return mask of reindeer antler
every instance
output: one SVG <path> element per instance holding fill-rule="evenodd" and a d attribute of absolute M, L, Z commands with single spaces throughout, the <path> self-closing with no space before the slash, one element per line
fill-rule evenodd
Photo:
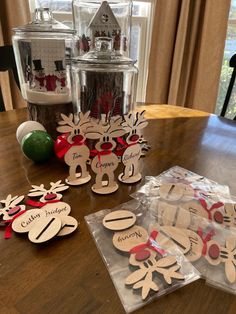
<path fill-rule="evenodd" d="M 134 120 L 133 114 L 131 113 L 129 114 L 124 115 L 124 120 L 125 120 L 122 124 L 123 126 L 127 128 L 127 127 L 132 129 L 134 125 L 135 121 Z"/>
<path fill-rule="evenodd" d="M 109 127 L 107 131 L 109 131 L 109 133 L 113 132 L 114 130 L 118 130 L 119 128 L 119 131 L 122 127 L 122 118 L 120 115 L 119 117 L 113 120 Z"/>
<path fill-rule="evenodd" d="M 90 125 L 87 130 L 88 130 L 88 133 L 92 132 L 96 132 L 102 134 L 103 134 L 104 130 L 103 120 L 102 122 L 102 120 L 92 119 L 90 121 Z"/>
<path fill-rule="evenodd" d="M 73 119 L 74 121 L 74 116 L 71 112 L 69 115 L 69 116 L 64 115 L 66 114 L 61 113 L 62 120 L 57 123 L 60 125 L 68 125 L 72 127 L 74 127 L 74 124 Z"/>
<path fill-rule="evenodd" d="M 141 113 L 137 112 L 136 115 L 136 120 L 134 125 L 136 126 L 140 126 L 141 124 L 145 122 L 146 124 L 147 122 L 145 118 L 144 117 L 145 111 L 144 109 Z"/>
<path fill-rule="evenodd" d="M 12 197 L 10 193 L 5 200 L 1 200 L 0 203 L 4 204 L 6 208 L 7 207 L 11 206 L 13 207 L 17 205 L 19 203 L 24 199 L 24 196 L 16 196 Z"/>
<path fill-rule="evenodd" d="M 29 194 L 28 195 L 28 196 L 32 196 L 34 197 L 43 195 L 46 191 L 47 193 L 47 189 L 43 187 L 45 186 L 43 184 L 39 185 L 41 186 L 33 185 L 32 186 L 33 189 L 31 189 Z"/>
<path fill-rule="evenodd" d="M 59 181 L 55 182 L 56 183 L 50 182 L 51 188 L 47 191 L 50 192 L 55 192 L 55 193 L 63 191 L 68 189 L 70 187 L 68 186 L 63 183 L 62 184 L 60 179 Z"/>

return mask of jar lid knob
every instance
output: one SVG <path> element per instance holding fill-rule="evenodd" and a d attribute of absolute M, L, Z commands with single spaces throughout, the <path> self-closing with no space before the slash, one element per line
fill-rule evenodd
<path fill-rule="evenodd" d="M 50 9 L 48 8 L 36 8 L 35 11 L 34 19 L 34 23 L 42 24 L 46 22 L 47 23 L 51 23 L 53 20 L 53 15 Z"/>

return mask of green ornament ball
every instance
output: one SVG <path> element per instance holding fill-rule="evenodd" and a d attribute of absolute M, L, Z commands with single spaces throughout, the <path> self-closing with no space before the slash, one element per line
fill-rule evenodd
<path fill-rule="evenodd" d="M 47 132 L 40 130 L 35 130 L 25 135 L 22 140 L 21 147 L 24 154 L 27 157 L 35 162 L 44 162 L 48 160 L 52 157 L 54 152 L 53 147 L 54 147 L 54 143 L 51 137 Z"/>

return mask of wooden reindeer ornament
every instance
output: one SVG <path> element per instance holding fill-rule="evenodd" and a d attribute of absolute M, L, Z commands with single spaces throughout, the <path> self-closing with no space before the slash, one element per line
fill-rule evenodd
<path fill-rule="evenodd" d="M 12 227 L 15 232 L 22 233 L 29 233 L 28 236 L 30 241 L 36 243 L 41 243 L 47 241 L 57 235 L 58 236 L 69 234 L 76 230 L 78 223 L 73 217 L 69 216 L 71 209 L 67 203 L 61 201 L 62 196 L 59 192 L 66 191 L 69 187 L 61 182 L 61 180 L 54 183 L 50 183 L 51 188 L 46 189 L 43 184 L 39 185 L 32 185 L 32 188 L 27 196 L 34 197 L 41 197 L 39 202 L 28 200 L 27 204 L 38 208 L 28 210 L 22 215 L 13 221 Z"/>
<path fill-rule="evenodd" d="M 141 146 L 139 143 L 140 136 L 139 131 L 147 126 L 148 123 L 144 117 L 145 110 L 139 114 L 139 112 L 134 115 L 131 113 L 124 116 L 124 120 L 125 120 L 122 124 L 126 133 L 128 133 L 125 143 L 122 139 L 122 143 L 126 148 L 122 157 L 122 162 L 124 166 L 124 170 L 122 174 L 120 174 L 118 178 L 121 182 L 129 184 L 134 183 L 140 181 L 142 177 L 139 168 L 139 161 L 141 154 Z"/>
<path fill-rule="evenodd" d="M 92 159 L 91 166 L 92 170 L 95 172 L 96 176 L 95 183 L 92 187 L 92 191 L 99 194 L 107 194 L 115 192 L 118 188 L 118 186 L 114 179 L 114 172 L 118 165 L 119 161 L 117 156 L 113 153 L 113 149 L 117 146 L 113 139 L 124 135 L 125 132 L 121 124 L 122 122 L 122 116 L 112 120 L 109 124 L 104 126 L 102 121 L 91 120 L 91 126 L 87 129 L 86 133 L 86 137 L 89 139 L 99 140 L 95 145 L 95 152 L 96 156 Z M 107 181 L 102 181 L 105 175 L 108 177 Z"/>
<path fill-rule="evenodd" d="M 7 239 L 11 238 L 12 224 L 15 219 L 21 215 L 25 213 L 25 205 L 19 204 L 23 201 L 24 197 L 25 196 L 12 196 L 9 194 L 6 199 L 0 201 L 3 205 L 3 206 L 0 210 L 0 223 L 2 218 L 2 225 L 6 227 L 5 229 L 5 233 L 4 238 Z"/>
<path fill-rule="evenodd" d="M 89 124 L 90 120 L 89 116 L 90 112 L 89 111 L 84 114 L 81 111 L 78 116 L 71 114 L 68 116 L 61 114 L 62 120 L 58 122 L 60 126 L 57 129 L 58 132 L 63 133 L 68 133 L 67 142 L 68 142 L 67 149 L 65 154 L 64 159 L 66 163 L 69 167 L 69 176 L 66 180 L 66 183 L 70 185 L 79 185 L 84 184 L 90 181 L 91 177 L 87 169 L 87 162 L 89 159 L 90 152 L 88 147 L 85 144 L 85 132 Z M 76 172 L 79 166 L 81 172 L 78 173 Z"/>
<path fill-rule="evenodd" d="M 18 205 L 23 201 L 24 197 L 25 196 L 11 196 L 11 194 L 9 194 L 6 199 L 0 201 L 4 206 L 1 208 L 0 209 L 0 218 L 2 215 L 2 219 L 5 221 L 12 219 L 14 216 L 20 212 L 25 210 L 25 205 Z"/>
<path fill-rule="evenodd" d="M 214 230 L 211 230 L 204 235 L 201 228 L 196 232 L 186 229 L 182 229 L 171 226 L 162 226 L 161 231 L 168 237 L 176 243 L 189 261 L 193 262 L 198 260 L 203 256 L 211 265 L 216 266 L 221 263 L 225 263 L 225 274 L 226 278 L 230 284 L 236 283 L 236 241 L 235 236 L 228 236 L 225 241 L 225 246 L 221 245 L 216 241 L 212 239 L 215 234 Z"/>
<path fill-rule="evenodd" d="M 153 275 L 157 273 L 162 275 L 165 282 L 171 284 L 173 279 L 178 279 L 183 280 L 184 276 L 179 271 L 181 266 L 177 264 L 177 260 L 175 256 L 171 255 L 168 255 L 166 251 L 162 249 L 161 244 L 163 240 L 163 236 L 159 236 L 158 232 L 154 230 L 149 236 L 146 230 L 142 226 L 133 225 L 136 220 L 132 212 L 124 210 L 120 210 L 109 213 L 103 218 L 103 225 L 110 230 L 116 231 L 113 237 L 113 245 L 122 252 L 130 253 L 129 264 L 138 268 L 125 279 L 125 285 L 133 285 L 133 289 L 141 289 L 142 299 L 146 299 L 152 289 L 155 292 L 159 291 L 159 287 L 154 280 Z"/>

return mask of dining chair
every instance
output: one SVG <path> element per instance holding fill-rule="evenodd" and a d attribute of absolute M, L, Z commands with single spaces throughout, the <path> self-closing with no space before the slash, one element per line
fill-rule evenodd
<path fill-rule="evenodd" d="M 0 72 L 11 71 L 12 71 L 14 78 L 16 83 L 20 90 L 20 85 L 17 70 L 14 53 L 12 45 L 7 45 L 5 46 L 0 46 Z M 5 110 L 5 106 L 4 106 L 1 88 L 0 86 L 0 111 L 4 111 Z"/>
<path fill-rule="evenodd" d="M 235 81 L 236 75 L 236 54 L 234 54 L 231 58 L 229 62 L 229 66 L 233 68 L 233 69 L 230 80 L 227 91 L 226 95 L 220 116 L 224 117 L 228 108 L 229 103 L 231 95 Z M 236 116 L 235 116 L 233 120 L 236 120 Z"/>

